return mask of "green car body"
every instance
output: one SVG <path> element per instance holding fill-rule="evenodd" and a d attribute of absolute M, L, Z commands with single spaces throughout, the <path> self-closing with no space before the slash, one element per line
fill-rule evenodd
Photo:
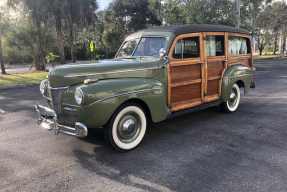
<path fill-rule="evenodd" d="M 76 113 L 72 122 L 63 115 L 60 124 L 65 127 L 75 127 L 75 122 L 79 122 L 83 124 L 88 128 L 96 128 L 105 126 L 109 121 L 117 109 L 124 104 L 130 102 L 139 104 L 144 109 L 146 116 L 156 123 L 165 120 L 171 113 L 168 103 L 168 69 L 165 65 L 168 63 L 164 57 L 160 56 L 156 57 L 143 57 L 117 58 L 109 60 L 94 61 L 65 65 L 56 67 L 50 70 L 49 74 L 43 82 L 45 90 L 43 95 L 50 109 L 53 109 L 53 98 L 51 90 L 61 88 L 62 92 L 59 99 L 61 110 L 68 109 Z M 222 80 L 221 91 L 221 101 L 224 102 L 229 100 L 230 91 L 233 85 L 237 83 L 244 88 L 244 93 L 248 92 L 253 79 L 253 71 L 249 67 L 237 65 L 234 65 L 227 68 L 224 73 Z M 150 32 L 140 31 L 127 37 L 125 41 L 136 38 L 143 37 L 163 37 L 167 39 L 165 49 L 169 52 L 176 35 L 171 32 Z M 79 105 L 75 100 L 75 91 L 80 88 L 83 94 L 83 103 Z"/>

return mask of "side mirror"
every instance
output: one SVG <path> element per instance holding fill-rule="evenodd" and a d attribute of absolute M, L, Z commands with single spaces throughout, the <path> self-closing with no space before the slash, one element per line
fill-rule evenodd
<path fill-rule="evenodd" d="M 166 51 L 165 48 L 161 48 L 159 52 L 160 56 L 162 57 L 166 55 Z"/>

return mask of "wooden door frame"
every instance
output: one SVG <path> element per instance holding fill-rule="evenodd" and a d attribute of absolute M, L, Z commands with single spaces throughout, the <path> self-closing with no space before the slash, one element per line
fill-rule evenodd
<path fill-rule="evenodd" d="M 171 88 L 173 87 L 171 83 L 171 79 L 170 70 L 171 66 L 182 66 L 187 65 L 198 64 L 201 62 L 203 62 L 201 66 L 202 67 L 204 67 L 203 52 L 202 43 L 203 45 L 203 39 L 202 34 L 203 33 L 199 32 L 197 33 L 193 33 L 180 35 L 175 38 L 169 50 L 168 57 L 169 55 L 170 61 L 167 66 L 168 74 L 168 107 L 172 108 L 171 107 Z M 174 59 L 173 57 L 172 57 L 174 49 L 178 40 L 185 38 L 189 38 L 187 37 L 199 37 L 199 45 L 200 57 L 196 58 Z M 204 95 L 203 91 L 204 81 L 203 83 L 205 73 L 204 70 L 201 70 L 201 98 L 200 101 L 197 101 L 191 104 L 185 103 L 183 102 L 182 106 L 181 106 L 176 109 L 171 111 L 176 111 L 195 106 L 202 104 L 204 101 Z M 200 83 L 196 80 L 194 80 L 194 83 Z M 180 83 L 180 85 L 184 85 L 184 83 Z"/>
<path fill-rule="evenodd" d="M 203 36 L 204 36 L 206 40 L 206 36 L 223 36 L 224 38 L 224 55 L 220 56 L 213 56 L 207 57 L 206 54 L 206 41 L 205 39 L 204 46 L 205 67 L 206 76 L 205 81 L 205 86 L 204 88 L 207 92 L 207 84 L 208 80 L 214 80 L 218 79 L 219 81 L 219 87 L 218 94 L 204 97 L 204 103 L 210 102 L 213 101 L 220 99 L 221 95 L 221 91 L 222 79 L 225 72 L 227 68 L 228 64 L 228 32 L 203 32 Z M 218 61 L 223 61 L 224 63 L 224 64 L 221 75 L 212 78 L 208 78 L 208 65 L 206 65 L 210 62 L 215 62 Z"/>

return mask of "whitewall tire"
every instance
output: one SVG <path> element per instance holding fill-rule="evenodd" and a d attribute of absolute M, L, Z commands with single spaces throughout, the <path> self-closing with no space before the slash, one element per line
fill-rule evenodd
<path fill-rule="evenodd" d="M 113 115 L 110 120 L 104 128 L 104 135 L 107 142 L 114 148 L 119 151 L 124 152 L 132 149 L 139 145 L 145 135 L 147 124 L 146 116 L 144 110 L 138 104 L 134 103 L 126 103 L 117 109 Z"/>
<path fill-rule="evenodd" d="M 220 105 L 222 110 L 227 113 L 230 113 L 236 111 L 237 107 L 238 108 L 240 100 L 240 90 L 238 85 L 236 84 L 234 84 L 230 92 L 229 98 L 228 101 L 225 102 Z"/>

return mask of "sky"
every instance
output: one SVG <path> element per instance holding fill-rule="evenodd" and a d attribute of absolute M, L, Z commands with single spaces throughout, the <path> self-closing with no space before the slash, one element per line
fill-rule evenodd
<path fill-rule="evenodd" d="M 107 7 L 110 2 L 112 2 L 112 0 L 97 0 L 97 1 L 99 5 L 99 9 L 97 10 L 103 10 Z M 283 1 L 281 0 L 273 0 L 273 2 L 279 1 Z M 287 4 L 287 0 L 283 0 L 286 2 Z"/>
<path fill-rule="evenodd" d="M 112 3 L 112 0 L 97 0 L 97 1 L 99 5 L 99 9 L 97 10 L 103 10 L 108 6 L 111 1 Z"/>

